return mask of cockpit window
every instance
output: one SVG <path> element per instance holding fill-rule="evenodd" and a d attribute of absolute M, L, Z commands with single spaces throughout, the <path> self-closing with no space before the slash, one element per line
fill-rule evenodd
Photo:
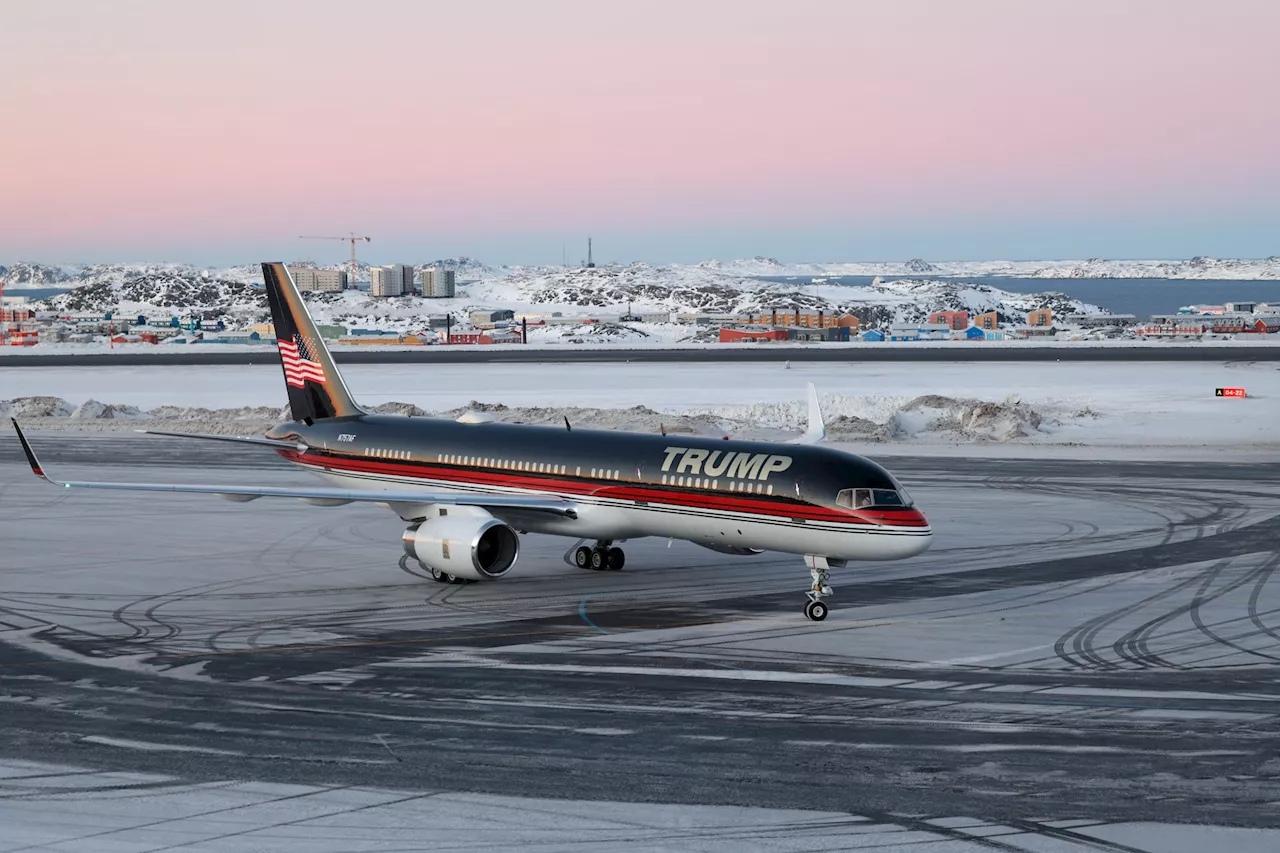
<path fill-rule="evenodd" d="M 854 509 L 875 508 L 907 507 L 911 506 L 911 499 L 904 490 L 880 489 L 847 489 L 839 491 L 836 500 L 838 506 Z"/>

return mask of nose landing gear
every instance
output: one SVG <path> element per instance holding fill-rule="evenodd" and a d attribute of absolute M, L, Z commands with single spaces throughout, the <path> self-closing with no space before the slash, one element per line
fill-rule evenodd
<path fill-rule="evenodd" d="M 621 548 L 613 547 L 610 540 L 600 540 L 594 547 L 580 546 L 573 551 L 573 564 L 579 568 L 600 571 L 619 571 L 625 566 L 625 554 Z"/>
<path fill-rule="evenodd" d="M 843 561 L 833 561 L 823 557 L 811 556 L 806 556 L 806 563 L 809 567 L 812 580 L 811 588 L 805 593 L 807 599 L 804 609 L 804 614 L 809 620 L 817 622 L 823 621 L 828 615 L 829 607 L 822 599 L 833 595 L 833 588 L 829 585 L 830 577 L 830 568 L 834 565 L 843 565 Z"/>

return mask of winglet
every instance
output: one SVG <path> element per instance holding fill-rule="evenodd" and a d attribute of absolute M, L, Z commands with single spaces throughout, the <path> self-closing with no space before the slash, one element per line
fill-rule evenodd
<path fill-rule="evenodd" d="M 16 433 L 19 439 L 28 462 L 34 474 L 43 479 L 53 482 L 43 471 L 40 463 L 28 441 L 19 426 L 15 418 L 11 418 L 11 422 Z"/>
<path fill-rule="evenodd" d="M 805 444 L 816 444 L 825 440 L 827 434 L 820 405 L 818 393 L 814 383 L 808 382 L 808 426 L 806 431 L 803 435 L 789 441 L 788 443 Z"/>

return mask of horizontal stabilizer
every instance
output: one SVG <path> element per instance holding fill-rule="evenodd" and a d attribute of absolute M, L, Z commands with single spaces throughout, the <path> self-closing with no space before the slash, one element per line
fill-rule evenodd
<path fill-rule="evenodd" d="M 169 437 L 186 438 L 248 444 L 304 452 L 308 446 L 298 441 L 287 441 L 257 437 L 217 435 L 211 434 L 183 433 L 142 429 L 136 431 L 139 433 Z"/>

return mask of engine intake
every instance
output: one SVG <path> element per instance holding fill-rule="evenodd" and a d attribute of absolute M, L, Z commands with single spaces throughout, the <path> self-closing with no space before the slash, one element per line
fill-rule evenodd
<path fill-rule="evenodd" d="M 461 514 L 437 515 L 412 525 L 403 533 L 402 542 L 405 553 L 425 566 L 456 576 L 475 580 L 499 578 L 513 567 L 519 552 L 519 538 L 511 527 L 480 509 Z M 457 513 L 457 508 L 450 508 L 450 512 Z"/>

